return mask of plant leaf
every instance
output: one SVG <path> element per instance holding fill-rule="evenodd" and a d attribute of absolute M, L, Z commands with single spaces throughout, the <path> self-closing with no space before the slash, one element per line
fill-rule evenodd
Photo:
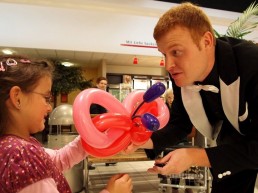
<path fill-rule="evenodd" d="M 237 20 L 230 24 L 230 25 L 227 30 L 226 35 L 226 36 L 233 37 L 241 39 L 246 35 L 250 33 L 256 28 L 258 24 L 257 20 L 258 10 L 258 4 L 254 4 L 257 2 L 253 2 L 243 13 Z M 254 20 L 251 20 L 252 19 Z"/>

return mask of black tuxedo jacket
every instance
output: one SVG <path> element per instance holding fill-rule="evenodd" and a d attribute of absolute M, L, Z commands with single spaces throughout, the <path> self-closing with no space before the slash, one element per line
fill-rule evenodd
<path fill-rule="evenodd" d="M 205 148 L 211 165 L 214 181 L 222 181 L 237 175 L 242 172 L 258 170 L 258 46 L 251 42 L 230 38 L 221 38 L 216 41 L 215 62 L 214 68 L 216 73 L 212 76 L 216 78 L 215 85 L 219 88 L 219 93 L 215 95 L 218 99 L 215 105 L 207 105 L 207 98 L 212 101 L 214 99 L 209 99 L 210 94 L 206 94 L 207 91 L 193 92 L 183 87 L 177 87 L 172 79 L 174 93 L 174 97 L 170 126 L 153 133 L 152 138 L 154 145 L 154 149 L 159 149 L 176 144 L 190 132 L 193 125 L 206 137 L 217 141 L 217 147 Z M 214 119 L 212 116 L 219 112 L 221 115 Z M 206 84 L 214 84 L 207 79 Z M 220 111 L 214 106 L 219 106 Z"/>

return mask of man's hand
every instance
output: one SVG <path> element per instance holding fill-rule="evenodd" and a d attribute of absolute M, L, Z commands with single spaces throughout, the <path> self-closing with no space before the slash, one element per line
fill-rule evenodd
<path fill-rule="evenodd" d="M 210 167 L 210 164 L 206 153 L 204 149 L 198 148 L 181 148 L 173 151 L 168 154 L 162 158 L 160 159 L 155 160 L 155 165 L 151 168 L 148 169 L 148 172 L 160 174 L 165 175 L 175 174 L 179 174 L 190 168 L 192 166 L 197 166 Z"/>

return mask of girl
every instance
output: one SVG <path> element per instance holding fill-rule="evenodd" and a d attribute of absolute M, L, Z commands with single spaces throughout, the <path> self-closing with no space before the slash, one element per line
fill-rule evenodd
<path fill-rule="evenodd" d="M 70 193 L 71 191 L 67 182 L 62 173 L 62 171 L 70 168 L 85 158 L 87 154 L 82 147 L 80 137 L 78 137 L 73 141 L 60 150 L 45 149 L 41 145 L 35 138 L 31 137 L 32 134 L 42 131 L 44 128 L 45 119 L 52 109 L 50 104 L 51 98 L 51 92 L 53 68 L 52 64 L 46 61 L 30 60 L 19 57 L 12 57 L 0 56 L 0 162 L 1 160 L 0 169 L 1 176 L 0 181 L 0 192 L 7 193 L 13 193 L 17 192 L 22 193 L 28 192 L 41 193 L 55 193 L 59 192 L 64 193 Z M 110 179 L 106 187 L 101 193 L 127 193 L 132 192 L 132 185 L 131 178 L 126 174 L 117 174 Z"/>

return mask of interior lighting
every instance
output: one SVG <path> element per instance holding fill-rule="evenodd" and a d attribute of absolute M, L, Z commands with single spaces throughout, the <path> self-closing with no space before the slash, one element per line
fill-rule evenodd
<path fill-rule="evenodd" d="M 74 63 L 68 62 L 62 62 L 62 65 L 68 67 L 74 66 Z"/>
<path fill-rule="evenodd" d="M 12 55 L 13 53 L 14 52 L 8 49 L 3 49 L 2 52 L 7 55 Z"/>

